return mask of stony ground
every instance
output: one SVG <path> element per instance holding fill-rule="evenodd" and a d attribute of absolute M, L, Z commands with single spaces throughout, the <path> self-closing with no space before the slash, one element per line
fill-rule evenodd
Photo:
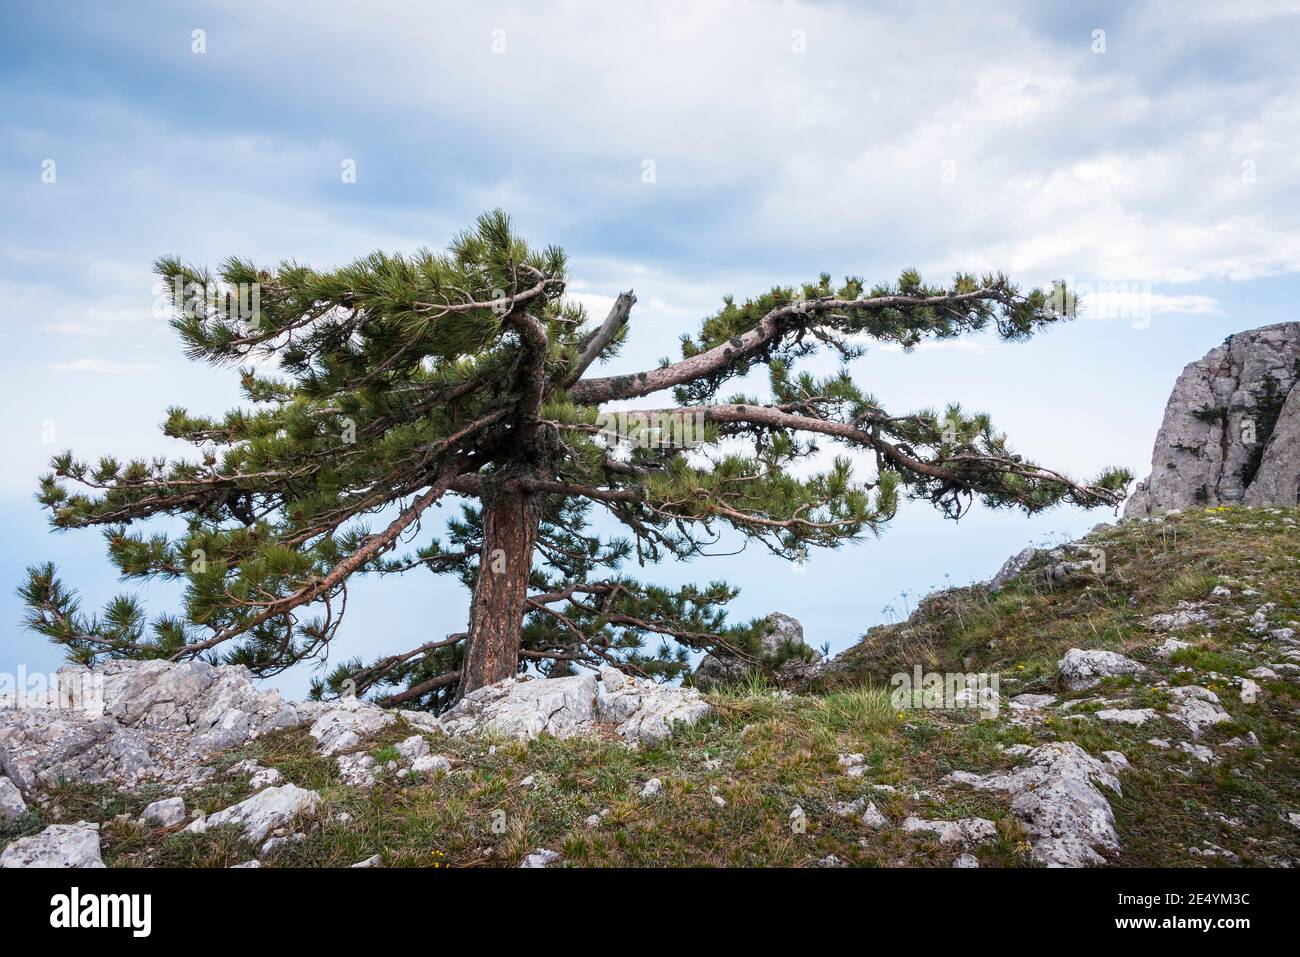
<path fill-rule="evenodd" d="M 997 592 L 979 587 L 934 595 L 905 623 L 874 630 L 803 694 L 775 691 L 758 682 L 708 694 L 709 713 L 665 739 L 631 746 L 612 724 L 572 739 L 455 732 L 402 716 L 333 751 L 306 725 L 268 732 L 203 760 L 210 770 L 179 793 L 173 783 L 53 783 L 0 833 L 7 854 L 54 823 L 97 822 L 101 857 L 109 867 L 184 866 L 539 866 L 1032 866 L 1093 861 L 1116 865 L 1285 866 L 1300 860 L 1300 776 L 1295 725 L 1300 673 L 1300 509 L 1205 509 L 1106 528 L 1071 549 L 1035 556 L 1023 573 Z M 997 671 L 1003 687 L 998 716 L 982 717 L 979 709 L 900 708 L 889 698 L 888 677 L 917 663 L 934 670 Z M 178 796 L 185 806 L 176 808 L 149 804 Z"/>

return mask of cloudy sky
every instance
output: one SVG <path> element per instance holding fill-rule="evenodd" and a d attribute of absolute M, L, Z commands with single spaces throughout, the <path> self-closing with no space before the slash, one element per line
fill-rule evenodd
<path fill-rule="evenodd" d="M 13 592 L 27 563 L 53 558 L 93 605 L 116 590 L 95 531 L 51 535 L 30 495 L 52 452 L 72 447 L 81 457 L 180 454 L 156 429 L 169 404 L 217 413 L 238 401 L 233 374 L 187 363 L 155 305 L 150 263 L 162 253 L 213 264 L 228 256 L 333 266 L 373 250 L 441 246 L 485 208 L 504 207 L 530 241 L 563 245 L 572 258 L 572 292 L 597 311 L 621 289 L 636 289 L 632 342 L 614 371 L 653 364 L 728 293 L 744 296 L 827 273 L 887 280 L 909 265 L 942 282 L 955 270 L 1004 270 L 1027 286 L 1066 277 L 1089 297 L 1084 318 L 1014 347 L 979 338 L 906 354 L 874 348 L 853 370 L 894 411 L 959 402 L 989 412 L 1025 455 L 1085 477 L 1112 463 L 1145 475 L 1167 393 L 1179 370 L 1234 331 L 1296 318 L 1300 263 L 1300 3 L 1245 0 L 1229 3 L 474 3 L 263 3 L 7 4 L 0 13 L 0 372 L 8 429 L 0 470 L 0 672 L 55 668 L 59 654 L 21 630 Z M 1037 517 L 977 512 L 957 525 L 912 506 L 880 540 L 813 556 L 804 575 L 756 552 L 651 573 L 664 583 L 727 577 L 744 586 L 737 613 L 787 612 L 803 620 L 810 641 L 838 648 L 933 586 L 985 577 L 1023 544 L 1077 533 L 1112 515 L 1063 509 Z M 467 597 L 448 584 L 410 577 L 358 589 L 339 655 L 402 649 L 463 626 Z M 147 589 L 152 608 L 167 607 L 167 589 Z M 300 694 L 308 676 L 294 673 L 280 683 Z"/>

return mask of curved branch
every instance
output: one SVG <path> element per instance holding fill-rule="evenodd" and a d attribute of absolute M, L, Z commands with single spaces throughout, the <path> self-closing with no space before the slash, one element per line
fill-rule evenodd
<path fill-rule="evenodd" d="M 874 310 L 903 307 L 912 308 L 943 308 L 991 299 L 1001 300 L 998 290 L 986 287 L 972 292 L 923 297 L 896 295 L 849 300 L 830 297 L 795 302 L 772 309 L 751 329 L 695 356 L 655 369 L 626 375 L 580 380 L 570 389 L 570 397 L 576 404 L 598 404 L 606 401 L 639 397 L 716 374 L 732 364 L 757 352 L 791 328 L 811 325 L 804 318 L 842 310 Z"/>

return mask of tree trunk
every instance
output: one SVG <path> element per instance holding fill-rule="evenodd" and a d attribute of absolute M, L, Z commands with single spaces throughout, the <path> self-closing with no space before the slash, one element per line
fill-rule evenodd
<path fill-rule="evenodd" d="M 536 494 L 524 492 L 505 484 L 494 484 L 484 489 L 482 497 L 483 543 L 476 585 L 471 606 L 467 648 L 459 679 L 458 698 L 476 689 L 516 674 L 521 631 L 533 551 L 540 515 Z"/>

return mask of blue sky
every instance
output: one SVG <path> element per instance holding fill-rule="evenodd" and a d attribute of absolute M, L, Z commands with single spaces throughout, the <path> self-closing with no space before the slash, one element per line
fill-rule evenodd
<path fill-rule="evenodd" d="M 93 606 L 117 589 L 95 531 L 51 535 L 30 495 L 52 452 L 71 447 L 81 456 L 183 454 L 156 429 L 169 404 L 215 413 L 237 403 L 234 374 L 188 363 L 154 305 L 152 260 L 166 252 L 213 264 L 228 256 L 337 265 L 372 250 L 440 246 L 484 209 L 503 206 L 529 240 L 569 250 L 575 294 L 598 315 L 620 289 L 636 288 L 631 342 L 613 371 L 653 364 L 729 292 L 742 296 L 826 272 L 888 279 L 910 265 L 941 281 L 957 269 L 1003 269 L 1027 286 L 1066 277 L 1091 296 L 1084 318 L 1014 347 L 980 338 L 907 354 L 872 348 L 853 373 L 894 411 L 957 402 L 989 412 L 1025 455 L 1083 477 L 1113 463 L 1144 475 L 1168 390 L 1180 369 L 1236 330 L 1297 318 L 1300 221 L 1299 13 L 1297 3 L 933 4 L 881 3 L 372 3 L 8 4 L 0 12 L 0 375 L 9 430 L 0 473 L 0 672 L 56 668 L 59 653 L 20 629 L 14 589 L 26 564 L 53 558 Z M 649 571 L 664 583 L 724 577 L 743 586 L 737 615 L 782 610 L 803 620 L 809 640 L 838 648 L 933 586 L 985 577 L 1024 543 L 1078 533 L 1111 515 L 1062 509 L 1036 517 L 978 511 L 957 525 L 908 506 L 882 539 L 811 557 L 804 575 L 753 549 L 744 555 Z M 413 576 L 357 588 L 337 656 L 395 651 L 463 627 L 467 597 L 451 584 Z M 278 683 L 300 695 L 309 675 L 293 672 Z M 167 589 L 147 589 L 151 608 L 166 606 Z"/>

